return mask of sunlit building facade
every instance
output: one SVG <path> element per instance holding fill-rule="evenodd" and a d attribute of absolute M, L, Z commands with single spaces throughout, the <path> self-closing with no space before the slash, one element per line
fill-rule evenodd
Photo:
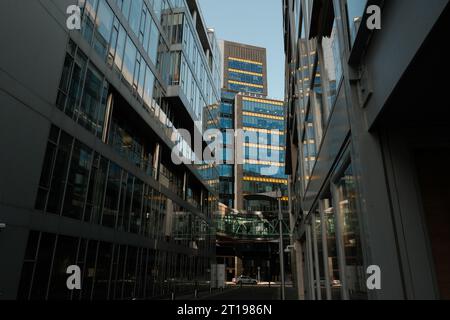
<path fill-rule="evenodd" d="M 103 299 L 151 299 L 208 288 L 210 266 L 215 260 L 215 230 L 211 219 L 217 209 L 218 173 L 216 166 L 201 161 L 201 156 L 194 153 L 190 141 L 184 141 L 178 130 L 187 129 L 191 135 L 202 134 L 206 127 L 217 127 L 212 113 L 220 100 L 220 51 L 213 30 L 206 28 L 196 0 L 87 0 L 72 2 L 81 8 L 81 30 L 69 30 L 66 26 L 66 10 L 71 1 L 44 2 L 32 1 L 3 1 L 0 5 L 1 29 L 7 20 L 9 32 L 1 32 L 0 40 L 9 46 L 1 50 L 0 75 L 0 126 L 2 149 L 11 151 L 7 157 L 1 157 L 0 204 L 0 222 L 5 225 L 0 234 L 0 255 L 5 262 L 0 265 L 0 299 Z M 66 269 L 72 264 L 81 269 L 81 290 L 68 290 Z M 176 165 L 171 154 L 176 145 L 176 158 L 190 159 L 192 163 Z M 21 129 L 20 135 L 10 135 L 13 126 Z"/>

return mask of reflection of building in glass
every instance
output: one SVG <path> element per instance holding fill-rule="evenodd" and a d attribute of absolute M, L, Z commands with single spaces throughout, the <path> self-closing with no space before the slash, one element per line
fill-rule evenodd
<path fill-rule="evenodd" d="M 450 264 L 447 252 L 450 245 L 450 222 L 445 194 L 449 194 L 450 166 L 449 131 L 437 129 L 450 127 L 449 118 L 440 106 L 446 101 L 447 81 L 431 81 L 423 83 L 423 79 L 434 79 L 436 72 L 448 66 L 442 39 L 449 31 L 449 2 L 407 2 L 381 8 L 385 11 L 383 25 L 389 25 L 389 33 L 379 33 L 365 28 L 367 0 L 328 1 L 284 0 L 284 29 L 286 61 L 286 168 L 291 177 L 290 193 L 291 197 L 292 261 L 299 298 L 312 300 L 339 299 L 448 299 L 450 295 Z M 371 290 L 367 285 L 369 265 L 381 267 L 381 289 Z M 404 28 L 404 21 L 416 15 L 427 23 Z M 432 117 L 423 118 L 423 105 L 429 106 Z"/>
<path fill-rule="evenodd" d="M 1 233 L 0 255 L 8 258 L 8 263 L 0 266 L 0 285 L 1 299 L 124 299 L 165 297 L 173 292 L 194 291 L 193 283 L 197 282 L 199 289 L 206 288 L 211 264 L 215 259 L 215 232 L 211 220 L 217 208 L 218 171 L 216 167 L 207 163 L 192 165 L 175 165 L 171 158 L 172 147 L 179 145 L 183 156 L 191 160 L 199 159 L 190 146 L 191 142 L 182 140 L 179 129 L 186 129 L 192 134 L 202 134 L 206 127 L 216 127 L 214 112 L 220 100 L 220 51 L 213 31 L 206 29 L 197 2 L 192 0 L 117 1 L 83 0 L 81 30 L 68 33 L 65 29 L 64 3 L 34 3 L 28 9 L 34 13 L 25 18 L 20 2 L 2 5 L 1 20 L 11 19 L 10 27 L 16 30 L 7 50 L 1 52 L 9 57 L 7 65 L 0 61 L 1 76 L 15 75 L 2 85 L 0 116 L 1 128 L 6 129 L 10 122 L 23 129 L 15 138 L 3 140 L 1 147 L 12 151 L 7 162 L 2 158 L 1 200 L 0 221 L 9 227 Z M 82 273 L 82 290 L 71 292 L 66 287 L 66 267 L 78 264 Z M 21 181 L 20 186 L 12 184 L 6 181 Z M 16 163 L 15 167 L 8 171 L 9 163 Z"/>

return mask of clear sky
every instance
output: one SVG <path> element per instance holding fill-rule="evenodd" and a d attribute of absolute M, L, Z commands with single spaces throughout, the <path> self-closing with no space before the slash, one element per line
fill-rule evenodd
<path fill-rule="evenodd" d="M 285 66 L 283 36 L 282 13 L 282 0 L 198 0 L 204 17 L 206 21 L 207 27 L 214 28 L 219 39 L 243 43 L 266 48 L 267 52 L 268 74 L 269 97 L 280 99 L 284 99 L 284 68 Z"/>

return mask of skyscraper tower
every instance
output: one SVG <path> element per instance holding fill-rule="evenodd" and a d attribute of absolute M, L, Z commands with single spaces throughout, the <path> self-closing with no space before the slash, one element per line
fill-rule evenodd
<path fill-rule="evenodd" d="M 266 49 L 249 45 L 226 41 L 220 41 L 223 59 L 223 78 L 222 101 L 219 112 L 219 125 L 224 135 L 223 161 L 227 163 L 220 166 L 220 200 L 225 204 L 238 210 L 251 211 L 260 211 L 269 208 L 269 204 L 254 200 L 245 200 L 246 196 L 254 194 L 278 191 L 280 188 L 285 196 L 282 200 L 287 201 L 287 178 L 284 174 L 285 145 L 284 130 L 284 105 L 282 101 L 267 98 L 268 89 L 267 70 L 267 58 Z M 236 159 L 237 151 L 234 147 L 232 137 L 225 134 L 226 129 L 241 130 L 256 137 L 256 141 L 245 142 L 243 148 L 243 164 Z M 274 170 L 268 170 L 270 166 L 278 168 Z"/>

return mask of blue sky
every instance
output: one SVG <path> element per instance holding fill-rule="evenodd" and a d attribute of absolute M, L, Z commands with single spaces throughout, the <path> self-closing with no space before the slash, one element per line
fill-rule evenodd
<path fill-rule="evenodd" d="M 282 0 L 198 0 L 205 20 L 208 27 L 214 28 L 219 39 L 233 41 L 267 48 L 269 98 L 284 99 L 284 52 L 283 37 L 282 14 Z"/>

